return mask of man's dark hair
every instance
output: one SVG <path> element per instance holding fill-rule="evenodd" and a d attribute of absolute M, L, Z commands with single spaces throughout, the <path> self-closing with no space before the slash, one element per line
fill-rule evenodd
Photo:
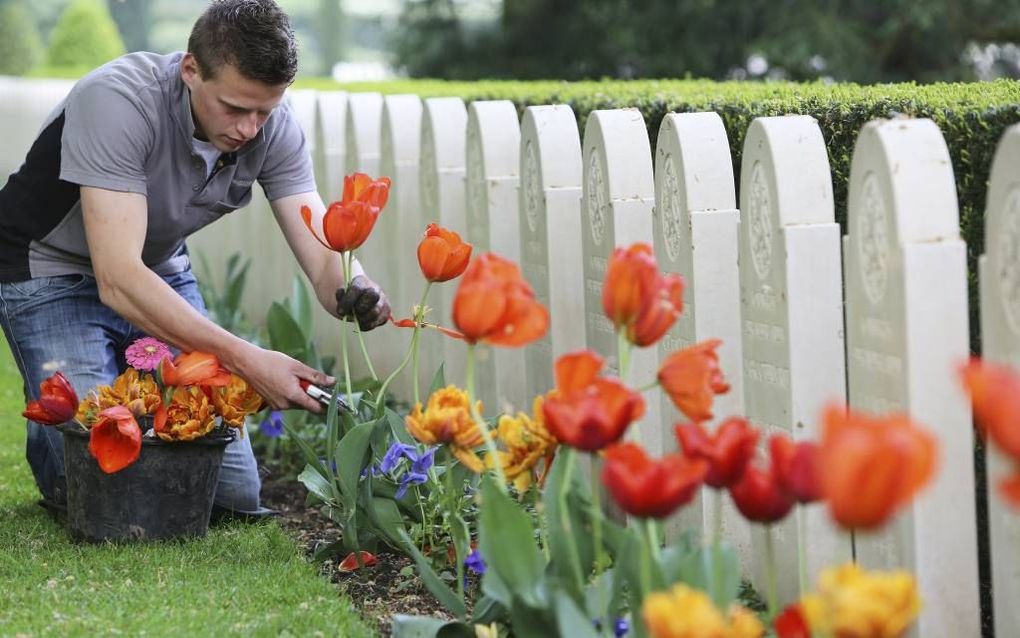
<path fill-rule="evenodd" d="M 188 50 L 196 59 L 203 79 L 212 79 L 224 63 L 235 67 L 242 76 L 274 86 L 292 83 L 297 71 L 297 47 L 290 19 L 273 0 L 213 0 L 196 22 L 189 37 Z"/>

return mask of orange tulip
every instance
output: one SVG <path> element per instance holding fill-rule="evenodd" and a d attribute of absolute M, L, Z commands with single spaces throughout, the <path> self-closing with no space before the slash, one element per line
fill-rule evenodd
<path fill-rule="evenodd" d="M 673 324 L 682 310 L 683 279 L 677 274 L 664 275 L 660 273 L 651 248 L 648 244 L 638 243 L 626 248 L 616 248 L 607 266 L 602 295 L 603 308 L 618 330 L 623 330 L 628 341 L 639 346 L 648 346 L 658 341 Z"/>
<path fill-rule="evenodd" d="M 387 201 L 391 180 L 385 177 L 375 180 L 363 173 L 357 173 L 345 177 L 343 196 L 341 202 L 334 202 L 329 205 L 322 221 L 322 238 L 316 231 L 311 222 L 312 213 L 310 208 L 306 206 L 301 207 L 302 218 L 310 231 L 322 244 L 331 250 L 339 252 L 351 251 L 359 247 L 366 241 Z"/>
<path fill-rule="evenodd" d="M 181 353 L 172 362 L 168 357 L 163 359 L 159 369 L 162 382 L 165 386 L 187 386 L 191 385 L 214 386 L 226 386 L 230 381 L 230 372 L 221 368 L 219 361 L 214 355 L 200 352 Z"/>
<path fill-rule="evenodd" d="M 548 429 L 561 443 L 581 450 L 592 451 L 599 450 L 621 438 L 629 425 L 643 415 L 645 406 L 640 394 L 630 389 L 617 379 L 596 377 L 602 363 L 602 359 L 592 352 L 580 352 L 562 356 L 556 363 L 557 390 L 548 396 L 542 407 Z"/>
<path fill-rule="evenodd" d="M 420 243 L 417 250 L 418 261 L 424 277 L 431 282 L 444 282 L 460 276 L 467 268 L 472 250 L 472 245 L 463 241 L 458 233 L 443 228 L 431 222 L 427 227 L 425 236 Z"/>
<path fill-rule="evenodd" d="M 685 424 L 676 424 L 675 433 L 685 455 L 689 457 L 705 459 L 710 465 L 705 481 L 711 487 L 721 489 L 731 486 L 741 478 L 749 462 L 753 458 L 760 432 L 751 426 L 747 420 L 739 417 L 731 417 L 717 427 L 713 433 L 709 434 L 701 423 Z"/>
<path fill-rule="evenodd" d="M 626 442 L 613 445 L 606 449 L 602 481 L 622 510 L 631 515 L 644 518 L 663 518 L 670 515 L 679 507 L 690 502 L 696 493 L 708 469 L 708 463 L 699 459 L 692 460 L 678 453 L 669 454 L 658 460 L 650 459 L 644 449 L 634 443 Z"/>
<path fill-rule="evenodd" d="M 822 495 L 817 463 L 818 444 L 810 441 L 795 442 L 784 433 L 770 437 L 769 442 L 774 471 L 781 487 L 798 502 L 806 504 L 820 499 Z"/>
<path fill-rule="evenodd" d="M 90 431 L 89 452 L 97 461 L 101 470 L 109 474 L 117 472 L 133 464 L 140 456 L 142 433 L 132 413 L 124 406 L 115 406 L 102 411 L 99 419 Z"/>
<path fill-rule="evenodd" d="M 549 326 L 549 314 L 546 308 L 536 300 L 533 289 L 522 277 L 518 265 L 493 253 L 486 253 L 474 259 L 461 280 L 453 304 L 453 321 L 469 343 L 486 342 L 494 345 L 514 347 L 526 345 L 542 337 Z"/>
<path fill-rule="evenodd" d="M 59 371 L 41 382 L 39 399 L 28 403 L 22 415 L 31 420 L 46 425 L 58 425 L 66 422 L 74 418 L 79 402 L 74 389 L 64 375 Z"/>
<path fill-rule="evenodd" d="M 975 419 L 983 435 L 989 439 L 1004 453 L 1020 463 L 1020 374 L 1008 367 L 974 358 L 960 369 L 961 381 L 971 397 Z"/>
<path fill-rule="evenodd" d="M 215 413 L 206 388 L 192 386 L 190 387 L 177 387 L 168 406 L 161 404 L 154 416 L 154 432 L 161 439 L 167 441 L 189 441 L 204 436 L 215 428 Z"/>
<path fill-rule="evenodd" d="M 794 498 L 784 490 L 779 482 L 773 467 L 760 466 L 751 462 L 745 469 L 740 479 L 729 488 L 732 500 L 743 516 L 749 521 L 769 524 L 782 520 L 790 511 L 795 503 Z"/>
<path fill-rule="evenodd" d="M 831 405 L 826 409 L 823 419 L 823 432 L 818 453 L 818 465 L 821 469 L 822 494 L 829 503 L 831 515 L 838 524 L 851 529 L 872 529 L 880 527 L 898 510 L 909 503 L 920 490 L 933 478 L 936 469 L 938 450 L 935 437 L 915 424 L 905 414 L 876 418 L 847 410 L 841 405 Z"/>
<path fill-rule="evenodd" d="M 715 395 L 728 392 L 730 387 L 724 378 L 718 362 L 718 356 L 716 349 L 722 342 L 717 339 L 711 339 L 672 353 L 661 364 L 657 376 L 660 384 L 678 409 L 689 418 L 696 422 L 709 420 L 713 417 L 712 408 Z"/>

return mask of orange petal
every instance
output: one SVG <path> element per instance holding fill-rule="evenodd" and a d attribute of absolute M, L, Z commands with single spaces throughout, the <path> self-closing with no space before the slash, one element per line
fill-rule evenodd
<path fill-rule="evenodd" d="M 378 561 L 374 555 L 366 551 L 360 551 L 357 555 L 353 552 L 349 553 L 338 565 L 338 571 L 343 572 L 351 572 L 356 570 L 363 566 L 370 567 L 376 565 Z M 360 556 L 361 565 L 359 565 L 358 560 Z"/>
<path fill-rule="evenodd" d="M 561 356 L 555 363 L 555 369 L 556 387 L 560 392 L 567 393 L 584 388 L 594 381 L 603 367 L 604 361 L 601 356 L 590 350 L 582 350 Z"/>

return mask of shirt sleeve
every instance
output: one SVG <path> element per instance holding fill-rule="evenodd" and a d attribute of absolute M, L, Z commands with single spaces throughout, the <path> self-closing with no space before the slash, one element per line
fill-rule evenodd
<path fill-rule="evenodd" d="M 60 179 L 68 182 L 111 190 L 147 194 L 145 166 L 155 140 L 155 133 L 150 119 L 138 103 L 135 96 L 128 95 L 127 90 L 101 78 L 86 78 L 73 90 L 66 103 L 64 114 L 65 119 L 61 141 L 61 158 Z"/>
<path fill-rule="evenodd" d="M 311 156 L 304 134 L 293 113 L 289 104 L 285 102 L 278 109 L 279 122 L 270 140 L 264 163 L 257 178 L 270 202 L 295 194 L 317 191 L 313 173 Z"/>

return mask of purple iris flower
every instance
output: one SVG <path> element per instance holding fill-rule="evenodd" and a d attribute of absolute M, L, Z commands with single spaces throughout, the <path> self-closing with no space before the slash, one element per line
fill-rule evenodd
<path fill-rule="evenodd" d="M 427 474 L 434 463 L 434 457 L 438 447 L 432 447 L 420 455 L 413 452 L 408 456 L 412 462 L 411 472 L 418 474 Z"/>
<path fill-rule="evenodd" d="M 614 625 L 614 634 L 615 638 L 621 638 L 627 634 L 630 630 L 630 626 L 629 621 L 624 618 L 618 618 Z"/>
<path fill-rule="evenodd" d="M 284 433 L 284 427 L 283 412 L 276 410 L 272 410 L 263 421 L 259 424 L 259 431 L 264 435 L 270 438 L 278 438 Z"/>
<path fill-rule="evenodd" d="M 465 567 L 478 574 L 484 574 L 487 568 L 486 564 L 479 549 L 475 547 L 464 561 Z"/>
<path fill-rule="evenodd" d="M 379 466 L 380 473 L 388 474 L 395 468 L 401 459 L 406 457 L 410 459 L 415 450 L 414 446 L 397 441 L 393 443 L 389 449 L 385 454 Z"/>

